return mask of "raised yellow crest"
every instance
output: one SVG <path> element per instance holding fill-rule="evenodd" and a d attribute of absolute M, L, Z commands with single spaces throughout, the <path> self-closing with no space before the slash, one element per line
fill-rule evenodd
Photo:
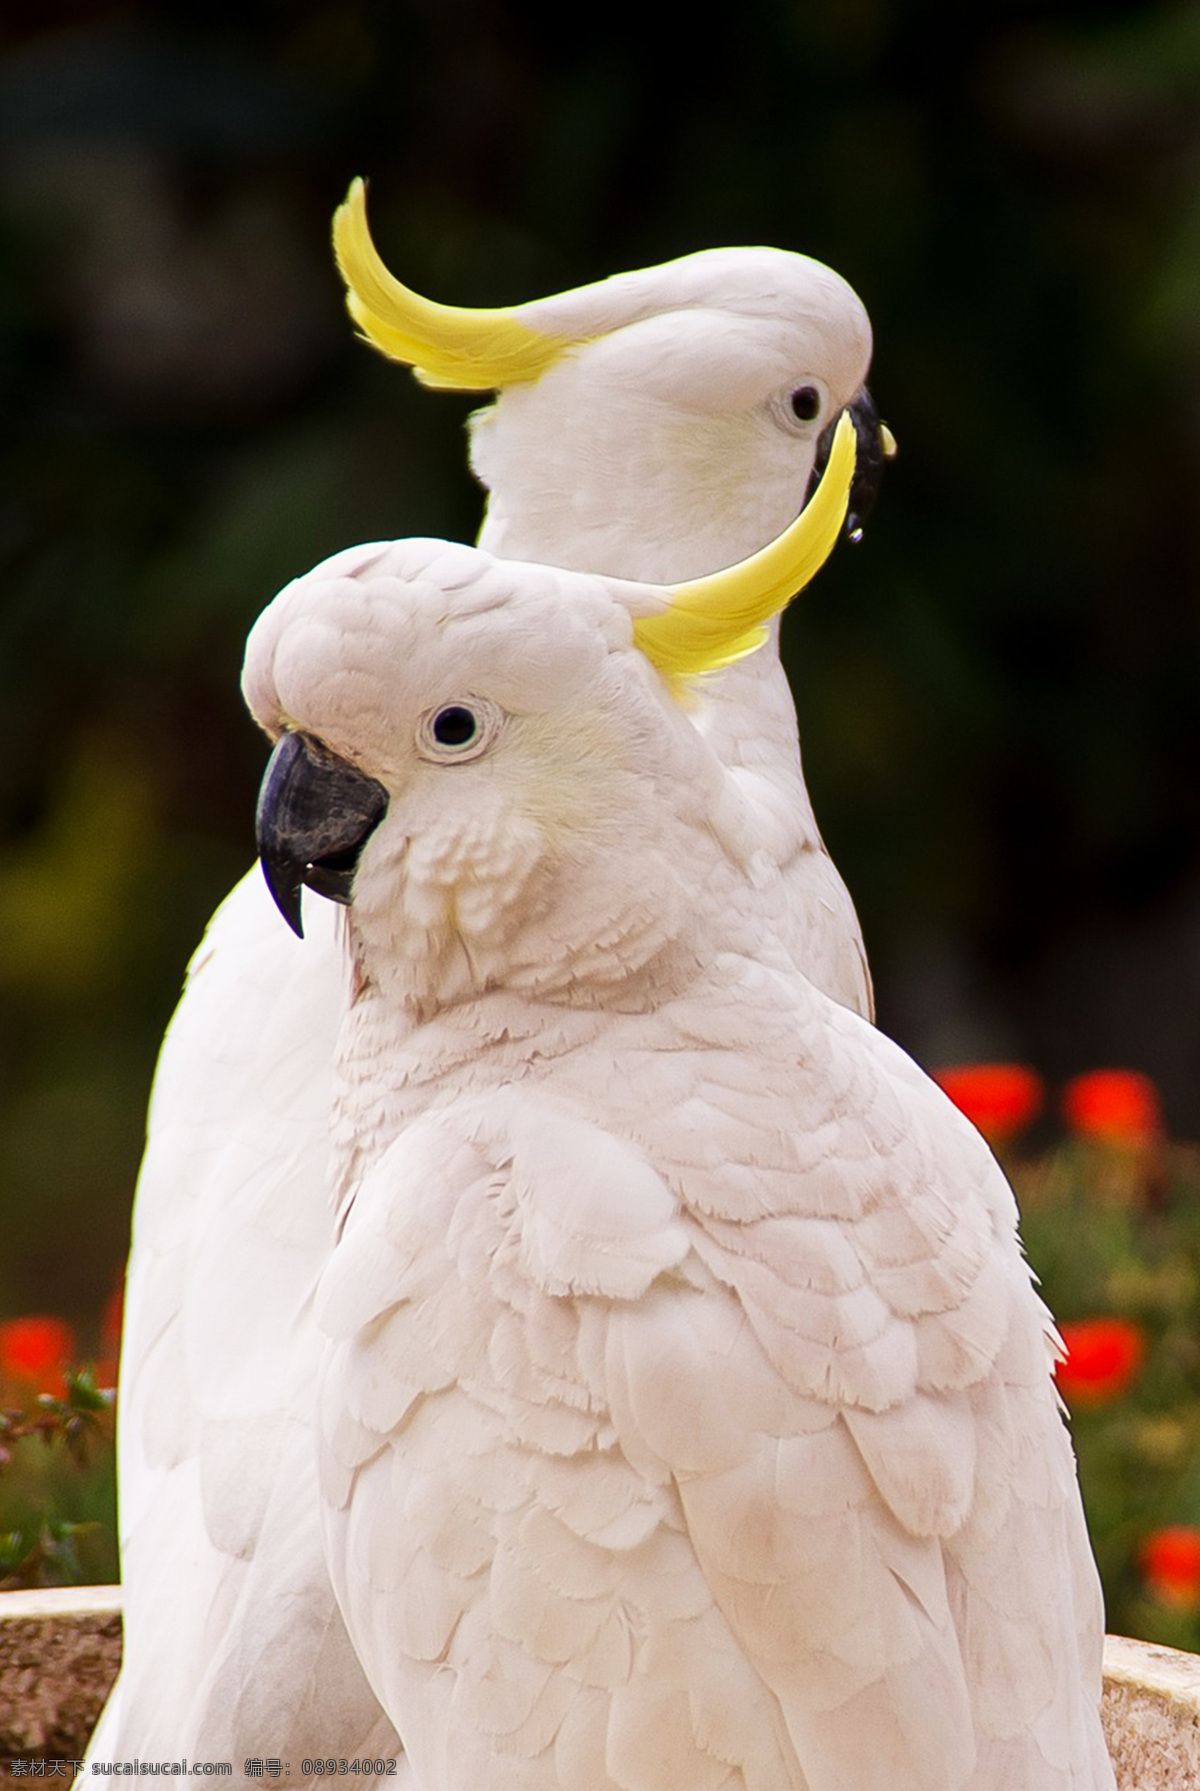
<path fill-rule="evenodd" d="M 356 178 L 333 220 L 333 239 L 337 263 L 347 287 L 347 309 L 365 336 L 389 357 L 413 367 L 417 377 L 427 386 L 468 391 L 484 391 L 534 380 L 571 345 L 567 340 L 540 334 L 521 321 L 514 308 L 481 309 L 441 305 L 418 295 L 389 273 L 373 243 L 367 222 L 365 182 Z"/>

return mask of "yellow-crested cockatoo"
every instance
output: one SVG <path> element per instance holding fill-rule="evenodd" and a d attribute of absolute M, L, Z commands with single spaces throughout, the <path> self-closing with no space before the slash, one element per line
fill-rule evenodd
<path fill-rule="evenodd" d="M 168 1755 L 238 1759 L 255 1752 L 378 1756 L 397 1746 L 342 1631 L 319 1551 L 314 1506 L 310 1405 L 315 1341 L 310 1299 L 335 1235 L 327 1183 L 332 1049 L 348 993 L 342 949 L 329 905 L 310 902 L 304 945 L 281 928 L 257 868 L 218 910 L 194 959 L 157 1070 L 135 1212 L 121 1372 L 119 1478 L 125 1612 L 125 1666 L 93 1746 L 93 1758 Z M 352 310 L 366 334 L 431 384 L 500 394 L 472 423 L 472 459 L 489 495 L 481 541 L 496 552 L 631 578 L 689 578 L 730 564 L 775 535 L 801 508 L 821 445 L 842 408 L 855 406 L 867 475 L 881 440 L 863 393 L 871 336 L 862 303 L 834 272 L 799 255 L 764 249 L 710 251 L 503 312 L 467 312 L 424 302 L 388 276 L 369 242 L 362 188 L 356 184 L 335 228 Z M 794 712 L 772 638 L 760 653 L 706 679 L 691 697 L 690 720 L 727 768 L 753 826 L 754 878 L 776 892 L 792 959 L 833 998 L 868 1013 L 870 988 L 854 909 L 820 841 L 800 769 Z"/>
<path fill-rule="evenodd" d="M 1099 1717 L 1102 1607 L 1053 1371 L 1054 1333 L 1021 1254 L 1012 1192 L 980 1136 L 903 1052 L 796 967 L 790 914 L 761 870 L 754 795 L 715 750 L 676 684 L 753 649 L 755 625 L 797 585 L 838 525 L 852 430 L 845 420 L 813 504 L 781 540 L 732 572 L 665 589 L 561 572 L 427 539 L 351 550 L 296 581 L 264 612 L 249 641 L 243 688 L 276 747 L 258 806 L 262 864 L 282 910 L 295 924 L 302 882 L 347 904 L 348 999 L 336 1045 L 332 1178 L 338 1237 L 317 1291 L 320 1491 L 328 1561 L 353 1646 L 426 1791 L 1112 1791 Z"/>

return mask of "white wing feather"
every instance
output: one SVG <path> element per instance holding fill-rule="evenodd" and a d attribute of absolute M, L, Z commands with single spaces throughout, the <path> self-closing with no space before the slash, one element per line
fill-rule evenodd
<path fill-rule="evenodd" d="M 739 1056 L 720 1052 L 730 1010 L 689 1014 L 691 1050 L 640 1060 L 606 1136 L 586 1119 L 588 1071 L 557 1064 L 550 1109 L 536 1088 L 483 1090 L 407 1129 L 361 1183 L 321 1289 L 318 1316 L 333 1338 L 322 1378 L 322 1467 L 331 1565 L 356 1648 L 424 1783 L 545 1790 L 613 1781 L 629 1791 L 746 1784 L 767 1791 L 1097 1791 L 1112 1784 L 1089 1685 L 1099 1689 L 1100 1608 L 1067 1439 L 1050 1380 L 1046 1322 L 1018 1248 L 1010 1191 L 977 1135 L 892 1045 L 803 988 L 792 1054 L 760 1053 L 752 1069 L 763 1108 L 779 1116 L 747 1157 Z M 638 1021 L 606 1037 L 614 1069 Z"/>
<path fill-rule="evenodd" d="M 317 1753 L 391 1755 L 399 1745 L 368 1690 L 336 1609 L 313 1523 L 311 1392 L 317 1342 L 309 1316 L 314 1285 L 333 1243 L 333 1216 L 325 1184 L 331 1068 L 329 1049 L 313 1050 L 314 1037 L 332 1038 L 344 996 L 344 971 L 334 935 L 334 909 L 313 901 L 306 912 L 314 954 L 281 926 L 256 866 L 218 911 L 190 967 L 186 994 L 164 1043 L 150 1115 L 149 1144 L 139 1184 L 123 1350 L 120 1413 L 120 1520 L 125 1589 L 125 1653 L 117 1698 L 89 1758 L 188 1757 L 241 1759 L 289 1748 Z M 207 1066 L 202 1095 L 195 1090 L 196 1065 Z"/>

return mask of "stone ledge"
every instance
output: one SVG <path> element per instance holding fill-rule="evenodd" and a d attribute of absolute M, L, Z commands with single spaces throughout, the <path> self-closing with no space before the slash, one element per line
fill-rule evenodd
<path fill-rule="evenodd" d="M 1200 1656 L 1111 1635 L 1105 1643 L 1103 1719 L 1120 1791 L 1200 1791 Z"/>
<path fill-rule="evenodd" d="M 119 1666 L 121 1650 L 120 1589 L 109 1586 L 0 1594 L 0 1758 L 80 1759 Z M 1104 1721 L 1121 1791 L 1200 1791 L 1200 1657 L 1122 1637 L 1108 1637 L 1105 1649 Z"/>
<path fill-rule="evenodd" d="M 81 1758 L 118 1669 L 121 1655 L 121 1612 L 119 1587 L 107 1586 L 0 1593 L 0 1757 L 21 1756 L 67 1760 Z"/>

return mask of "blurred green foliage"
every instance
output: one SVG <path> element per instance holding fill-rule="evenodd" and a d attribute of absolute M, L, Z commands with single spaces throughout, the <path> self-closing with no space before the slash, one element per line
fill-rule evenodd
<path fill-rule="evenodd" d="M 43 1395 L 34 1400 L 28 1396 L 0 1409 L 0 1591 L 31 1587 L 110 1583 L 118 1579 L 112 1392 L 98 1389 L 91 1369 L 70 1371 L 61 1396 Z"/>
<path fill-rule="evenodd" d="M 1048 1304 L 1065 1328 L 1103 1316 L 1118 1319 L 1146 1353 L 1125 1385 L 1098 1380 L 1087 1398 L 1075 1393 L 1067 1368 L 1063 1373 L 1088 1522 L 1105 1589 L 1108 1630 L 1200 1652 L 1200 1574 L 1188 1596 L 1164 1600 L 1147 1580 L 1143 1554 L 1148 1538 L 1167 1527 L 1190 1526 L 1200 1539 L 1200 1153 L 1194 1146 L 1160 1143 L 1129 1151 L 1085 1139 L 1069 1141 L 1040 1157 L 1010 1165 L 1022 1212 L 1022 1234 Z"/>
<path fill-rule="evenodd" d="M 352 340 L 328 250 L 328 221 L 354 173 L 372 178 L 372 223 L 389 263 L 430 296 L 466 303 L 514 301 L 712 244 L 765 241 L 819 255 L 854 281 L 876 322 L 875 394 L 902 447 L 863 548 L 842 551 L 788 626 L 787 647 L 817 810 L 864 919 L 885 1027 L 926 1061 L 1018 1055 L 1059 1078 L 1098 1060 L 1134 1062 L 1157 1078 L 1179 1135 L 1200 1136 L 1200 733 L 1196 725 L 1200 372 L 1200 12 L 1193 3 L 1032 0 L 972 9 L 888 0 L 742 5 L 716 28 L 679 13 L 671 36 L 649 30 L 644 14 L 468 0 L 17 1 L 0 26 L 0 544 L 0 1312 L 95 1313 L 123 1256 L 153 1056 L 205 918 L 252 858 L 252 805 L 265 751 L 242 712 L 236 684 L 246 628 L 282 582 L 349 542 L 415 532 L 471 537 L 481 505 L 464 467 L 461 400 L 425 393 Z M 1183 1195 L 1130 1216 L 1114 1208 L 1090 1298 L 1112 1297 L 1112 1264 L 1192 1260 Z M 1054 1225 L 1094 1235 L 1084 1178 L 1028 1213 L 1031 1256 L 1048 1281 L 1074 1265 Z M 1194 1390 L 1181 1331 L 1170 1385 L 1147 1379 L 1154 1419 Z M 1077 1429 L 1094 1501 L 1109 1497 L 1086 1416 Z M 1108 1569 L 1118 1600 L 1132 1600 L 1126 1555 Z M 1085 1293 L 1065 1279 L 1065 1314 Z"/>

